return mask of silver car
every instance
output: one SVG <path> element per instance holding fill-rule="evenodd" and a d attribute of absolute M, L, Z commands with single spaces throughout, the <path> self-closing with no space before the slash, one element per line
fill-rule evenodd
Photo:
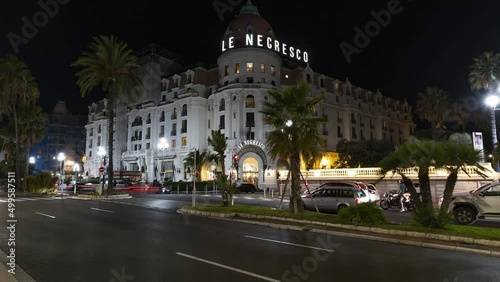
<path fill-rule="evenodd" d="M 326 184 L 322 185 L 316 190 L 310 194 L 303 194 L 301 197 L 304 209 L 309 210 L 315 210 L 315 204 L 320 212 L 339 212 L 341 209 L 358 204 L 370 201 L 369 196 L 362 190 L 347 183 L 344 186 L 337 183 L 335 186 Z"/>
<path fill-rule="evenodd" d="M 475 190 L 463 193 L 456 193 L 452 196 L 448 211 L 452 212 L 457 223 L 463 225 L 474 223 L 477 219 L 485 219 L 500 220 L 500 183 L 493 182 L 482 186 Z"/>

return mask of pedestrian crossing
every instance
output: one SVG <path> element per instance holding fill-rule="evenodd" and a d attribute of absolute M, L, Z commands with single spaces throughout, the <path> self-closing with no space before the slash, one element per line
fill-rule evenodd
<path fill-rule="evenodd" d="M 30 201 L 47 200 L 59 200 L 62 198 L 60 197 L 21 197 L 17 198 L 16 196 L 15 201 L 16 202 Z M 8 203 L 9 201 L 9 199 L 5 198 L 0 198 L 0 203 Z"/>

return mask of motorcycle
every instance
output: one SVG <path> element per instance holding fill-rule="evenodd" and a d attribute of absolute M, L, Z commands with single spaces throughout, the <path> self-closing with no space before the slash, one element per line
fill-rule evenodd
<path fill-rule="evenodd" d="M 383 195 L 383 199 L 381 199 L 379 204 L 382 209 L 387 210 L 390 208 L 396 208 L 401 209 L 401 195 L 395 190 L 393 190 L 389 192 L 385 192 Z M 404 197 L 403 202 L 404 207 L 408 211 L 413 211 L 416 207 L 414 202 L 411 197 L 411 193 L 404 193 L 402 196 Z"/>

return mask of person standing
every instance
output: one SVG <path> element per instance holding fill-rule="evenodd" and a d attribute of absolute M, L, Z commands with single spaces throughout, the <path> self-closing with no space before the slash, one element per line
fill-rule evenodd
<path fill-rule="evenodd" d="M 401 208 L 400 212 L 404 212 L 407 211 L 407 210 L 404 205 L 404 198 L 406 198 L 402 195 L 405 194 L 407 189 L 406 190 L 406 185 L 405 185 L 403 180 L 399 180 L 399 192 Z"/>

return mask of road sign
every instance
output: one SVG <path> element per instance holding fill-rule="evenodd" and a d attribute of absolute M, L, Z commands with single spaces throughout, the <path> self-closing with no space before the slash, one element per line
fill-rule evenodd
<path fill-rule="evenodd" d="M 105 170 L 105 168 L 104 167 L 100 167 L 99 170 L 99 172 L 103 173 Z"/>

